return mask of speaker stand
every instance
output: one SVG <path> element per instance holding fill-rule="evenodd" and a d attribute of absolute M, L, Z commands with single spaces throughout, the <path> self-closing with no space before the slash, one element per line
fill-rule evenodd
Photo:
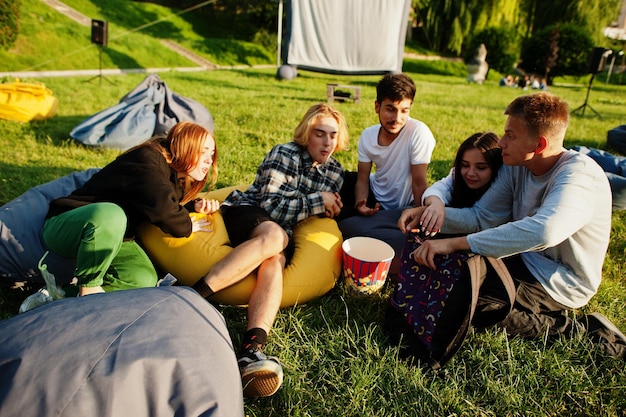
<path fill-rule="evenodd" d="M 573 114 L 577 113 L 577 112 L 581 111 L 581 115 L 584 116 L 585 110 L 587 107 L 592 111 L 593 111 L 601 120 L 602 116 L 588 104 L 588 100 L 590 92 L 595 75 L 595 73 L 592 73 L 591 76 L 587 90 L 586 97 L 583 105 L 580 106 L 571 112 Z"/>
<path fill-rule="evenodd" d="M 99 75 L 97 75 L 93 77 L 86 81 L 86 82 L 90 82 L 95 79 L 99 77 L 99 84 L 101 87 L 102 83 L 102 79 L 104 78 L 110 83 L 114 85 L 115 83 L 106 77 L 103 76 L 102 71 L 102 59 L 103 45 L 99 45 Z"/>

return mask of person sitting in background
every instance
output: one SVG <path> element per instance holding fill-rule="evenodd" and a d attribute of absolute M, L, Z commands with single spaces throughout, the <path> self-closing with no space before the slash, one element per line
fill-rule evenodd
<path fill-rule="evenodd" d="M 177 237 L 189 237 L 193 231 L 203 231 L 209 226 L 207 220 L 191 220 L 189 212 L 211 213 L 220 207 L 216 200 L 195 199 L 211 178 L 211 186 L 217 181 L 217 148 L 213 134 L 200 125 L 189 122 L 180 122 L 172 127 L 166 136 L 155 137 L 125 152 L 95 174 L 82 186 L 67 196 L 51 201 L 43 232 L 44 241 L 50 250 L 62 256 L 76 260 L 75 276 L 80 296 L 101 292 L 156 286 L 157 273 L 146 253 L 134 239 L 136 228 L 141 222 L 150 222 L 165 232 Z M 32 304 L 27 297 L 24 303 Z"/>
<path fill-rule="evenodd" d="M 503 86 L 510 87 L 514 86 L 514 82 L 513 77 L 509 74 L 507 74 L 507 75 L 501 78 L 499 84 L 499 86 Z"/>
<path fill-rule="evenodd" d="M 442 232 L 463 235 L 449 238 L 427 240 L 412 253 L 416 262 L 434 268 L 434 255 L 461 251 L 470 251 L 481 255 L 502 258 L 516 285 L 517 294 L 511 313 L 497 325 L 510 335 L 531 338 L 577 337 L 581 333 L 586 333 L 608 354 L 622 357 L 626 356 L 626 336 L 605 317 L 598 313 L 591 313 L 576 320 L 563 313 L 569 310 L 584 307 L 597 291 L 602 279 L 602 268 L 611 229 L 611 195 L 607 178 L 595 162 L 581 153 L 564 149 L 563 142 L 569 119 L 569 108 L 566 102 L 552 94 L 541 92 L 516 98 L 506 108 L 505 132 L 500 141 L 504 165 L 493 184 L 471 208 L 446 208 Z M 397 224 L 403 232 L 418 227 L 425 207 L 406 209 Z M 484 296 L 479 298 L 477 312 L 498 308 L 504 298 L 498 292 L 483 285 Z M 420 228 L 426 232 L 437 232 L 436 226 L 424 221 Z"/>
<path fill-rule="evenodd" d="M 311 216 L 324 215 L 332 219 L 339 214 L 343 205 L 339 194 L 343 181 L 343 167 L 332 156 L 335 151 L 346 149 L 349 141 L 347 126 L 342 114 L 326 103 L 310 107 L 296 128 L 292 142 L 275 146 L 265 157 L 258 169 L 254 182 L 245 192 L 233 191 L 222 204 L 221 209 L 227 232 L 234 249 L 193 286 L 195 290 L 205 298 L 240 281 L 256 270 L 257 281 L 249 299 L 247 329 L 243 337 L 238 355 L 238 359 L 245 397 L 261 397 L 273 395 L 281 386 L 283 379 L 282 366 L 277 358 L 267 356 L 262 352 L 280 306 L 283 288 L 283 272 L 294 253 L 295 245 L 291 234 L 296 223 Z"/>

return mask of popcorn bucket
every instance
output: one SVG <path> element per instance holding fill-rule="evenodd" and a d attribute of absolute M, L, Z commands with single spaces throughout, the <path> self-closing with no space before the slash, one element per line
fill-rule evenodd
<path fill-rule="evenodd" d="M 344 279 L 347 286 L 360 292 L 371 293 L 378 291 L 384 284 L 393 258 L 395 253 L 392 247 L 383 241 L 374 238 L 366 237 L 355 237 L 345 240 L 342 245 L 343 255 L 343 267 Z"/>

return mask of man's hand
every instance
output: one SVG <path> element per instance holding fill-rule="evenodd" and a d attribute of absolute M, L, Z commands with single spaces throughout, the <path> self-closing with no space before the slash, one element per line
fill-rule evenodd
<path fill-rule="evenodd" d="M 469 246 L 465 237 L 455 237 L 457 238 L 437 239 L 433 239 L 427 240 L 420 245 L 412 254 L 415 261 L 420 264 L 425 265 L 432 269 L 436 269 L 436 266 L 434 262 L 434 255 L 444 255 L 463 250 L 469 250 Z"/>
<path fill-rule="evenodd" d="M 376 203 L 374 208 L 371 208 L 366 205 L 367 201 L 366 199 L 357 202 L 355 207 L 359 214 L 363 216 L 371 216 L 377 213 L 380 209 L 380 204 Z"/>

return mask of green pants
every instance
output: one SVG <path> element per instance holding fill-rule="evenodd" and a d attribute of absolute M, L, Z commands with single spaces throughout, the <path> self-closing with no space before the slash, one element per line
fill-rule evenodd
<path fill-rule="evenodd" d="M 95 203 L 74 209 L 46 220 L 43 231 L 44 240 L 50 250 L 64 257 L 75 259 L 77 264 L 75 274 L 79 285 L 87 287 L 101 286 L 107 291 L 156 286 L 157 275 L 154 267 L 143 249 L 135 241 L 124 241 L 127 219 L 125 213 L 118 205 L 111 203 Z"/>

